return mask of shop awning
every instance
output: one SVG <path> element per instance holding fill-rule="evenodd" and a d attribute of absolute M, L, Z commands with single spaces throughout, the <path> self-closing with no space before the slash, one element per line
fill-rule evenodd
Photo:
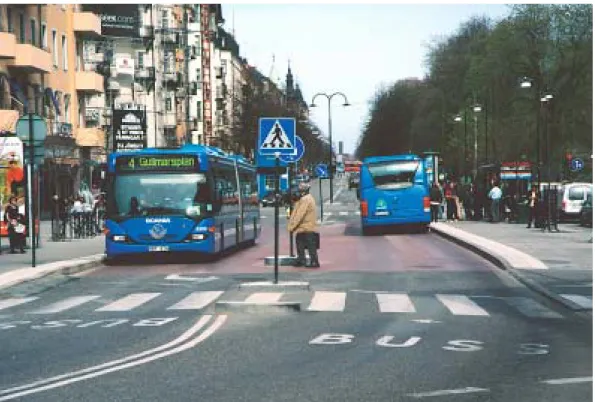
<path fill-rule="evenodd" d="M 52 89 L 48 87 L 48 88 L 45 89 L 45 95 L 48 96 L 55 108 L 56 114 L 56 115 L 60 116 L 61 114 L 60 109 L 60 105 L 56 96 Z"/>
<path fill-rule="evenodd" d="M 19 118 L 19 112 L 15 110 L 0 110 L 0 135 L 8 133 L 12 134 L 16 133 L 16 128 L 17 122 Z"/>

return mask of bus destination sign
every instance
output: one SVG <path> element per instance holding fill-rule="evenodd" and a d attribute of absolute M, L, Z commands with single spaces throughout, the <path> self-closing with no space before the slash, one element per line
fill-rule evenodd
<path fill-rule="evenodd" d="M 197 172 L 199 165 L 198 155 L 127 155 L 116 158 L 116 172 L 143 172 L 147 171 L 162 172 Z"/>

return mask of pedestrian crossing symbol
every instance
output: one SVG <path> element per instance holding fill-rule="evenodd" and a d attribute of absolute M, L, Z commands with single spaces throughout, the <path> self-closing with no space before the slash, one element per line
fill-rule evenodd
<path fill-rule="evenodd" d="M 260 118 L 259 143 L 260 143 L 259 152 L 263 155 L 272 155 L 276 154 L 285 155 L 291 155 L 296 152 L 295 145 L 295 119 L 289 118 Z"/>

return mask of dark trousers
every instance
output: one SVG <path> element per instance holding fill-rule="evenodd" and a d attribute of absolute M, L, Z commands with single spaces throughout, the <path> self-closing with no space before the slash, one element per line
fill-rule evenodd
<path fill-rule="evenodd" d="M 22 251 L 23 249 L 24 251 L 25 241 L 25 235 L 20 233 L 17 233 L 12 226 L 12 225 L 8 227 L 8 233 L 10 248 L 11 252 L 15 252 L 16 247 L 17 248 Z"/>
<path fill-rule="evenodd" d="M 305 232 L 303 233 L 298 233 L 296 236 L 296 245 L 298 257 L 298 263 L 302 264 L 306 264 L 305 252 L 307 248 L 310 259 L 310 263 L 315 264 L 319 264 L 317 252 L 316 233 L 312 232 Z"/>
<path fill-rule="evenodd" d="M 453 220 L 457 217 L 456 204 L 455 199 L 453 198 L 448 198 L 447 201 L 447 219 L 449 220 Z"/>
<path fill-rule="evenodd" d="M 530 207 L 529 210 L 528 216 L 527 227 L 530 228 L 532 223 L 536 224 L 534 225 L 536 226 L 537 225 L 536 218 L 537 218 L 536 209 L 535 207 Z"/>
<path fill-rule="evenodd" d="M 434 222 L 438 222 L 438 220 L 440 209 L 440 204 L 435 204 L 437 205 L 432 204 L 431 207 L 431 220 Z"/>

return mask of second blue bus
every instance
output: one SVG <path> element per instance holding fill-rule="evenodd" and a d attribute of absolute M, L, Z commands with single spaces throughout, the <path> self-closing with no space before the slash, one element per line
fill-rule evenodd
<path fill-rule="evenodd" d="M 426 173 L 426 161 L 415 154 L 369 157 L 364 160 L 361 167 L 358 195 L 360 202 L 360 206 L 362 230 L 365 235 L 370 233 L 373 227 L 402 225 L 416 225 L 422 232 L 427 232 L 431 219 L 428 177 Z"/>

